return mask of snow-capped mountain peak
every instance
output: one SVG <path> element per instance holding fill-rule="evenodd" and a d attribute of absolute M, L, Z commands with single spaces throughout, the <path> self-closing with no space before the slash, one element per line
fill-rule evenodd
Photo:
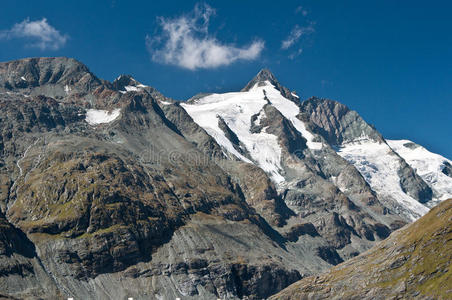
<path fill-rule="evenodd" d="M 272 85 L 274 89 L 278 90 L 282 96 L 289 100 L 290 100 L 298 105 L 300 102 L 300 97 L 296 93 L 291 91 L 285 87 L 281 85 L 272 72 L 267 69 L 262 69 L 240 92 L 246 92 L 250 90 L 256 86 L 264 86 L 270 84 Z"/>
<path fill-rule="evenodd" d="M 298 96 L 281 85 L 269 70 L 263 69 L 239 92 L 220 94 L 201 94 L 181 105 L 198 125 L 205 129 L 223 149 L 226 156 L 254 164 L 264 170 L 281 190 L 291 186 L 299 186 L 300 182 L 294 182 L 294 172 L 303 177 L 301 169 L 306 163 L 312 169 L 319 168 L 319 176 L 325 177 L 325 172 L 338 167 L 334 164 L 340 164 L 340 157 L 357 170 L 368 185 L 378 196 L 382 203 L 408 220 L 413 220 L 423 215 L 438 201 L 451 196 L 452 191 L 448 187 L 450 176 L 440 170 L 447 168 L 450 161 L 426 151 L 415 155 L 394 141 L 387 142 L 377 130 L 362 119 L 358 113 L 335 101 L 325 99 L 311 98 L 301 103 Z M 349 185 L 345 182 L 338 186 L 336 174 L 327 179 L 343 192 L 348 193 L 344 188 Z M 302 162 L 291 164 L 293 156 L 302 158 Z M 310 165 L 310 160 L 324 161 L 319 165 Z M 328 161 L 333 162 L 333 166 L 323 165 Z M 435 166 L 425 167 L 433 162 Z"/>
<path fill-rule="evenodd" d="M 191 116 L 195 122 L 202 127 L 230 154 L 246 162 L 254 162 L 265 171 L 269 173 L 277 184 L 285 181 L 281 164 L 282 149 L 278 137 L 269 131 L 269 125 L 264 124 L 263 120 L 267 118 L 266 111 L 266 106 L 272 106 L 289 121 L 294 128 L 307 140 L 308 147 L 312 149 L 321 149 L 322 144 L 314 141 L 314 136 L 306 128 L 304 124 L 298 117 L 300 112 L 299 106 L 290 99 L 285 98 L 275 84 L 279 84 L 271 73 L 267 70 L 263 70 L 247 85 L 254 84 L 239 92 L 220 94 L 212 94 L 198 99 L 194 102 L 181 104 Z M 225 131 L 219 122 L 224 122 L 236 135 L 241 143 L 237 144 L 227 138 Z M 252 129 L 261 127 L 259 131 Z"/>
<path fill-rule="evenodd" d="M 266 85 L 266 82 L 268 82 L 274 86 L 278 86 L 280 84 L 279 83 L 274 75 L 267 69 L 262 69 L 241 91 L 244 92 L 244 91 L 248 91 L 254 87 L 256 85 L 261 86 Z"/>

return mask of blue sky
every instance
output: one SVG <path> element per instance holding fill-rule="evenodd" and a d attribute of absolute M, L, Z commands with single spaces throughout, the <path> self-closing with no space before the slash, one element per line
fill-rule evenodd
<path fill-rule="evenodd" d="M 358 112 L 389 139 L 408 138 L 452 159 L 452 19 L 450 15 L 452 4 L 448 1 L 324 1 L 320 0 L 264 1 L 131 1 L 118 0 L 100 1 L 63 1 L 5 1 L 0 11 L 0 61 L 39 56 L 64 56 L 73 57 L 83 62 L 99 77 L 112 81 L 120 74 L 130 74 L 142 83 L 153 86 L 168 96 L 183 100 L 201 92 L 221 92 L 239 90 L 262 68 L 269 68 L 283 85 L 298 92 L 304 98 L 316 96 L 338 100 Z"/>

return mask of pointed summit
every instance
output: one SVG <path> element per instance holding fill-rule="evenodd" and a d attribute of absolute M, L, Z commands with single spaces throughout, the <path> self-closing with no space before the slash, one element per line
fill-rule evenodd
<path fill-rule="evenodd" d="M 112 84 L 115 89 L 121 92 L 134 91 L 139 91 L 147 87 L 148 86 L 144 85 L 136 80 L 130 75 L 120 75 L 119 77 L 115 79 Z"/>
<path fill-rule="evenodd" d="M 115 88 L 119 90 L 124 90 L 124 87 L 127 86 L 134 86 L 138 84 L 136 80 L 130 75 L 128 75 L 122 74 L 113 81 L 112 83 Z"/>
<path fill-rule="evenodd" d="M 264 68 L 243 88 L 242 91 L 248 91 L 257 84 L 260 86 L 264 85 L 266 80 L 267 81 L 269 82 L 276 87 L 280 85 L 276 78 L 271 72 L 270 70 Z"/>
<path fill-rule="evenodd" d="M 254 77 L 260 81 L 265 81 L 267 80 L 271 82 L 277 82 L 277 80 L 273 74 L 270 70 L 264 68 Z"/>
<path fill-rule="evenodd" d="M 264 68 L 240 91 L 246 92 L 252 89 L 256 84 L 259 86 L 265 86 L 267 81 L 268 82 L 273 85 L 275 89 L 279 90 L 283 97 L 292 101 L 298 105 L 300 104 L 300 99 L 296 94 L 280 84 L 276 78 L 270 70 Z"/>

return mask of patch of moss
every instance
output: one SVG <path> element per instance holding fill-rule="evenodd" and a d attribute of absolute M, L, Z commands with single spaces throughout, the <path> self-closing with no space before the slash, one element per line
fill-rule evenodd
<path fill-rule="evenodd" d="M 126 229 L 128 228 L 127 226 L 119 225 L 114 225 L 107 228 L 103 228 L 94 232 L 90 233 L 85 233 L 75 238 L 79 239 L 90 238 L 105 234 L 109 233 L 116 232 L 122 229 Z"/>

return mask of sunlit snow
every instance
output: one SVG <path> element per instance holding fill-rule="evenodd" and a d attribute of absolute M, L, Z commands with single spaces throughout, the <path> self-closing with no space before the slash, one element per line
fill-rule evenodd
<path fill-rule="evenodd" d="M 375 192 L 381 196 L 395 200 L 397 202 L 409 211 L 410 218 L 414 220 L 428 212 L 429 208 L 420 203 L 415 199 L 404 193 L 400 185 L 400 177 L 397 175 L 400 168 L 400 159 L 391 149 L 386 143 L 380 143 L 369 140 L 344 145 L 338 149 L 338 154 L 344 158 L 350 163 L 354 165 Z"/>
<path fill-rule="evenodd" d="M 135 86 L 125 86 L 125 88 L 124 86 L 125 90 L 129 92 L 130 91 L 138 91 L 142 90 Z"/>
<path fill-rule="evenodd" d="M 105 123 L 109 123 L 113 121 L 120 116 L 120 109 L 114 109 L 114 110 L 110 112 L 106 110 L 104 110 L 88 109 L 86 113 L 86 119 L 85 117 L 86 122 L 93 126 L 96 125 Z"/>
<path fill-rule="evenodd" d="M 436 200 L 440 201 L 452 198 L 452 178 L 443 173 L 442 171 L 445 166 L 445 161 L 452 165 L 452 161 L 447 159 L 440 155 L 431 152 L 421 146 L 417 145 L 414 149 L 404 146 L 413 143 L 408 140 L 387 140 L 390 147 L 400 155 L 416 172 L 434 191 Z"/>
<path fill-rule="evenodd" d="M 322 147 L 321 143 L 313 142 L 313 136 L 310 132 L 306 130 L 304 123 L 296 117 L 299 113 L 299 108 L 296 104 L 282 96 L 281 93 L 267 80 L 263 86 L 256 84 L 253 88 L 246 92 L 237 92 L 221 94 L 212 94 L 199 99 L 193 104 L 181 104 L 197 124 L 204 128 L 225 150 L 244 161 L 251 163 L 249 159 L 237 151 L 221 129 L 218 124 L 218 116 L 220 116 L 234 133 L 245 147 L 251 158 L 256 164 L 269 174 L 276 183 L 280 183 L 285 180 L 282 174 L 281 161 L 281 150 L 277 136 L 267 133 L 264 128 L 260 133 L 253 133 L 250 131 L 251 125 L 251 116 L 258 115 L 256 122 L 259 122 L 264 116 L 263 106 L 268 103 L 265 97 L 265 95 L 272 105 L 282 113 L 307 140 L 308 147 L 315 150 Z"/>
<path fill-rule="evenodd" d="M 148 86 L 141 84 L 137 84 L 136 86 L 132 85 L 128 85 L 124 87 L 125 91 L 119 91 L 124 94 L 124 93 L 129 92 L 130 92 L 134 91 L 137 92 L 141 91 Z"/>

